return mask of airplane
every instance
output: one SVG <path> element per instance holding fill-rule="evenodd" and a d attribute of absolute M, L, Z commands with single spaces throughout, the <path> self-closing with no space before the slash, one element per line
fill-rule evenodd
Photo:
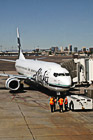
<path fill-rule="evenodd" d="M 0 76 L 8 76 L 8 78 L 5 83 L 5 87 L 10 90 L 15 91 L 19 89 L 21 85 L 21 82 L 26 80 L 30 80 L 32 83 L 41 85 L 42 86 L 49 89 L 50 90 L 56 91 L 57 93 L 61 92 L 66 91 L 70 88 L 72 83 L 71 81 L 71 77 L 67 69 L 61 67 L 61 65 L 53 62 L 49 62 L 38 60 L 30 59 L 26 59 L 23 54 L 22 52 L 20 40 L 20 37 L 19 32 L 17 27 L 17 38 L 19 53 L 19 57 L 15 62 L 14 60 L 0 59 L 0 60 L 5 61 L 7 61 L 15 63 L 15 68 L 19 75 L 5 74 L 0 74 Z"/>

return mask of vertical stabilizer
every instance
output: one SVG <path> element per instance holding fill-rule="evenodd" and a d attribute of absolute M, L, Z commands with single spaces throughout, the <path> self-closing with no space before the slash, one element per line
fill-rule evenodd
<path fill-rule="evenodd" d="M 19 52 L 19 59 L 25 59 L 25 58 L 22 52 L 21 48 L 20 37 L 19 32 L 17 27 L 17 39 Z"/>

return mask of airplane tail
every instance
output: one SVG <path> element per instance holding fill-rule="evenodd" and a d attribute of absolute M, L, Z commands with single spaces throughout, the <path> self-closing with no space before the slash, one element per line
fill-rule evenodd
<path fill-rule="evenodd" d="M 21 48 L 20 37 L 19 32 L 17 27 L 17 39 L 19 52 L 19 59 L 23 59 L 24 61 L 25 58 L 22 52 Z"/>

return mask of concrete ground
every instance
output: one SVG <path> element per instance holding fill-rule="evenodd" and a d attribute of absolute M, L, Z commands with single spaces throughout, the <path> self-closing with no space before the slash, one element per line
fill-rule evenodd
<path fill-rule="evenodd" d="M 58 109 L 56 112 L 52 113 L 50 111 L 49 100 L 49 96 L 39 91 L 31 89 L 28 88 L 24 90 L 24 92 L 16 94 L 13 95 L 9 90 L 5 89 L 4 86 L 5 77 L 3 77 L 0 81 L 0 140 L 63 140 L 61 139 L 68 140 L 93 140 L 93 111 L 82 111 L 76 112 L 68 111 L 63 113 L 59 113 Z"/>

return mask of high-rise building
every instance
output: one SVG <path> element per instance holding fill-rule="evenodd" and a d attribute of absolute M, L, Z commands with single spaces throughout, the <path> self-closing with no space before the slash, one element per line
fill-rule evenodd
<path fill-rule="evenodd" d="M 69 45 L 68 50 L 70 52 L 72 52 L 72 45 Z"/>
<path fill-rule="evenodd" d="M 63 47 L 60 47 L 61 52 L 65 51 L 63 49 Z"/>
<path fill-rule="evenodd" d="M 64 51 L 68 51 L 68 47 L 65 47 Z"/>
<path fill-rule="evenodd" d="M 86 47 L 82 47 L 82 52 L 86 52 Z"/>
<path fill-rule="evenodd" d="M 78 50 L 78 48 L 76 47 L 74 47 L 74 52 L 77 52 Z"/>
<path fill-rule="evenodd" d="M 57 48 L 59 47 L 55 47 L 55 52 L 58 52 L 59 49 Z"/>
<path fill-rule="evenodd" d="M 93 48 L 89 48 L 89 52 L 92 53 L 93 53 Z"/>
<path fill-rule="evenodd" d="M 58 52 L 58 47 L 52 47 L 50 48 L 52 52 Z"/>

